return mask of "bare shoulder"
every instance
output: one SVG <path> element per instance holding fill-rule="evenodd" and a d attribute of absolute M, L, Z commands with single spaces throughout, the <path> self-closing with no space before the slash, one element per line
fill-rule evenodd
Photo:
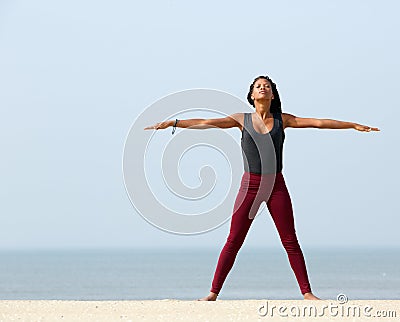
<path fill-rule="evenodd" d="M 321 124 L 322 120 L 321 119 L 305 117 L 301 117 L 297 116 L 287 113 L 282 113 L 282 117 L 284 128 L 288 127 L 297 128 L 320 128 L 322 123 Z"/>
<path fill-rule="evenodd" d="M 243 130 L 244 118 L 244 112 L 239 112 L 241 113 L 235 113 L 228 116 L 236 121 L 236 125 L 241 131 Z"/>
<path fill-rule="evenodd" d="M 288 113 L 281 113 L 281 114 L 283 125 L 284 128 L 289 127 L 291 122 L 293 122 L 295 120 L 296 116 L 293 115 Z"/>
<path fill-rule="evenodd" d="M 289 113 L 281 113 L 283 121 L 284 120 L 291 119 L 291 118 L 295 118 L 295 116 Z"/>

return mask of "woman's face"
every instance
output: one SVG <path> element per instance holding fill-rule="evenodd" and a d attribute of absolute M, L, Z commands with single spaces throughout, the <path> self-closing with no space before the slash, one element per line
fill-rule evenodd
<path fill-rule="evenodd" d="M 263 78 L 261 78 L 256 81 L 254 85 L 252 94 L 252 98 L 254 101 L 262 99 L 265 99 L 270 100 L 274 98 L 273 95 L 272 87 L 269 81 Z"/>

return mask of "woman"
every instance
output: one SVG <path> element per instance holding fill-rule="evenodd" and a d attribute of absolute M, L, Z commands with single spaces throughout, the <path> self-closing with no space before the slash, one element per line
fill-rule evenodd
<path fill-rule="evenodd" d="M 268 76 L 259 76 L 251 83 L 247 98 L 249 103 L 255 108 L 255 113 L 237 113 L 223 118 L 207 119 L 191 119 L 160 122 L 144 129 L 164 129 L 171 126 L 184 128 L 203 129 L 215 127 L 222 128 L 238 127 L 242 132 L 242 138 L 241 143 L 245 165 L 245 169 L 235 204 L 231 221 L 230 232 L 226 242 L 220 254 L 209 295 L 199 300 L 208 301 L 215 301 L 229 272 L 233 265 L 238 252 L 254 219 L 253 213 L 257 210 L 262 201 L 265 201 L 278 231 L 282 243 L 287 253 L 289 261 L 304 299 L 311 300 L 320 300 L 312 292 L 308 277 L 304 258 L 296 236 L 291 200 L 282 173 L 282 149 L 285 135 L 283 130 L 288 127 L 297 128 L 345 129 L 353 129 L 364 132 L 379 131 L 379 129 L 355 123 L 328 119 L 302 118 L 281 111 L 281 104 L 276 85 Z M 263 163 L 263 159 L 269 159 L 264 153 L 259 153 L 258 147 L 267 145 L 268 143 L 273 147 L 272 154 L 275 154 L 273 170 L 267 161 Z M 272 171 L 274 175 L 274 180 L 270 181 Z M 268 182 L 272 182 L 268 191 Z"/>

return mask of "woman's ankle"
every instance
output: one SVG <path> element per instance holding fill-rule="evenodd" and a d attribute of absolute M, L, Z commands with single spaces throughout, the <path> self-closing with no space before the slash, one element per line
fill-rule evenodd
<path fill-rule="evenodd" d="M 203 298 L 199 299 L 199 301 L 216 301 L 216 300 L 218 296 L 219 295 L 213 292 L 210 292 L 209 295 Z"/>
<path fill-rule="evenodd" d="M 303 294 L 304 298 L 304 300 L 321 300 L 321 299 L 317 297 L 311 292 L 308 292 Z"/>

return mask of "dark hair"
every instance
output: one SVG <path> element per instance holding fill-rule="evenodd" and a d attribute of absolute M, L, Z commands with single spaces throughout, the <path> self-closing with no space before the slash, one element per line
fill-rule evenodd
<path fill-rule="evenodd" d="M 267 76 L 257 76 L 259 77 L 255 78 L 250 87 L 247 97 L 248 102 L 254 107 L 255 107 L 254 100 L 251 98 L 254 87 L 256 81 L 260 79 L 264 79 L 270 82 L 271 85 L 274 98 L 272 100 L 270 110 L 271 113 L 275 113 L 277 112 L 282 113 L 280 97 L 275 83 Z"/>

